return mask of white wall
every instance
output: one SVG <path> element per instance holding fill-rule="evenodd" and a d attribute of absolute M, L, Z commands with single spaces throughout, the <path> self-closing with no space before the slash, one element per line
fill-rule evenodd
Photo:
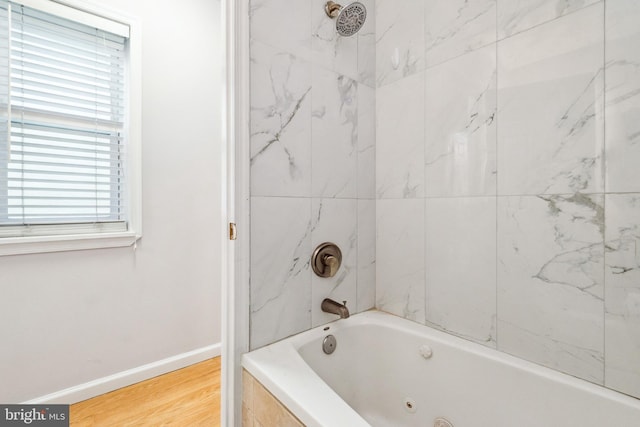
<path fill-rule="evenodd" d="M 0 257 L 0 402 L 21 402 L 171 357 L 220 343 L 221 333 L 220 304 L 221 214 L 221 127 L 222 52 L 220 46 L 220 1 L 192 0 L 177 2 L 150 0 L 103 0 L 104 6 L 137 17 L 143 26 L 143 237 L 136 250 L 128 248 Z"/>

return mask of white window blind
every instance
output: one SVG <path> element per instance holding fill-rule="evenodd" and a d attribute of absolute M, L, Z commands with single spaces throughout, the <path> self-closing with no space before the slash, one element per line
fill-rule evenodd
<path fill-rule="evenodd" d="M 0 0 L 0 237 L 126 231 L 128 219 L 125 138 L 125 72 L 127 45 L 126 37 L 6 0 Z"/>

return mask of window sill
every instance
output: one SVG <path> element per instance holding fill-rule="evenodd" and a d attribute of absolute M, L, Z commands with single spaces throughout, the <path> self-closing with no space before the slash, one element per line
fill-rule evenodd
<path fill-rule="evenodd" d="M 88 234 L 47 236 L 4 238 L 0 239 L 0 256 L 18 255 L 56 252 L 111 248 L 132 246 L 141 236 L 133 232 L 118 232 L 116 233 Z"/>

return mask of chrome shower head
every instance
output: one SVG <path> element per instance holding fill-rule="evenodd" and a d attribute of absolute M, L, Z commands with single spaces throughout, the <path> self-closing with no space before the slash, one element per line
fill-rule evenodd
<path fill-rule="evenodd" d="M 347 37 L 357 33 L 365 23 L 367 11 L 364 5 L 359 2 L 353 2 L 344 7 L 332 1 L 328 1 L 325 6 L 325 12 L 330 17 L 336 19 L 336 30 L 339 35 Z"/>

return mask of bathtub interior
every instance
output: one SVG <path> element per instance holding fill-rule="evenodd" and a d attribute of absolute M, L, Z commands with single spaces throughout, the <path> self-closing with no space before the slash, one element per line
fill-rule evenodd
<path fill-rule="evenodd" d="M 298 351 L 307 364 L 350 406 L 372 425 L 409 425 L 418 408 L 429 417 L 429 408 L 425 405 L 421 409 L 416 402 L 412 412 L 407 411 L 405 400 L 412 399 L 424 385 L 412 380 L 412 376 L 423 374 L 405 369 L 406 366 L 423 366 L 421 356 L 412 350 L 419 341 L 417 336 L 407 343 L 406 338 L 393 333 L 392 329 L 374 325 L 359 325 L 358 327 L 346 328 L 329 327 L 327 334 L 331 333 L 336 337 L 338 344 L 333 354 L 327 355 L 321 350 L 321 340 L 315 340 L 302 345 Z M 367 348 L 366 354 L 356 356 L 355 350 Z M 388 351 L 392 347 L 396 351 Z"/>
<path fill-rule="evenodd" d="M 375 312 L 370 312 L 351 322 L 338 321 L 328 326 L 328 330 L 317 330 L 313 338 L 298 346 L 298 353 L 321 379 L 372 426 L 419 426 L 432 425 L 441 416 L 456 426 L 536 427 L 544 425 L 592 426 L 613 425 L 640 425 L 640 402 L 583 381 L 422 326 L 410 324 L 405 320 Z M 327 355 L 322 350 L 322 340 L 329 333 L 337 338 L 337 347 L 333 354 Z M 432 351 L 432 357 L 424 358 L 425 345 Z"/>

